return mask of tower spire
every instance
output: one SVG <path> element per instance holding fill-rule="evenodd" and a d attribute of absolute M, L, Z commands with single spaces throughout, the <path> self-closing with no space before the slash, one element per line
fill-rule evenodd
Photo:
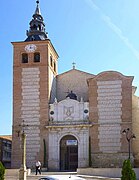
<path fill-rule="evenodd" d="M 40 9 L 39 6 L 39 0 L 36 1 L 37 5 L 35 12 L 35 14 L 37 14 L 41 15 Z"/>
<path fill-rule="evenodd" d="M 37 5 L 35 11 L 35 12 L 32 17 L 33 17 L 31 21 L 30 22 L 30 28 L 27 32 L 27 36 L 28 36 L 26 40 L 24 41 L 33 41 L 46 40 L 47 38 L 47 33 L 45 31 L 45 26 L 42 15 L 41 14 L 40 8 L 39 5 L 39 0 L 36 1 Z"/>

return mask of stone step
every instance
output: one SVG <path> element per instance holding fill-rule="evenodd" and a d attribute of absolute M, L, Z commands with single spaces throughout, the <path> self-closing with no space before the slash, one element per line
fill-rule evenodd
<path fill-rule="evenodd" d="M 6 169 L 5 172 L 5 176 L 18 176 L 19 174 L 19 169 Z"/>
<path fill-rule="evenodd" d="M 5 172 L 5 176 L 19 176 L 19 170 L 21 169 L 6 169 Z M 31 170 L 29 169 L 27 169 L 27 175 L 30 175 L 31 174 Z"/>

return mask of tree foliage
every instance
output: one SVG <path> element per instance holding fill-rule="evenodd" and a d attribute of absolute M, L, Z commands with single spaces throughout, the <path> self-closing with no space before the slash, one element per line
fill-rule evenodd
<path fill-rule="evenodd" d="M 93 166 L 92 165 L 91 152 L 91 137 L 89 137 L 89 167 Z"/>
<path fill-rule="evenodd" d="M 44 167 L 48 166 L 46 164 L 46 144 L 45 139 L 43 139 L 44 149 L 44 162 L 43 167 Z"/>
<path fill-rule="evenodd" d="M 5 170 L 5 168 L 1 162 L 0 163 L 0 180 L 4 180 Z"/>
<path fill-rule="evenodd" d="M 136 175 L 133 169 L 132 170 L 132 166 L 130 160 L 128 159 L 129 160 L 125 160 L 123 163 L 122 171 L 122 175 L 121 180 L 136 180 Z"/>

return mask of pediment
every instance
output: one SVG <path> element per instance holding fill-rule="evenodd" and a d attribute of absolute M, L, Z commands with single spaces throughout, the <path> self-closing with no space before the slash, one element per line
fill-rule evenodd
<path fill-rule="evenodd" d="M 63 100 L 58 103 L 60 105 L 66 105 L 79 104 L 79 101 L 73 99 L 67 98 Z"/>

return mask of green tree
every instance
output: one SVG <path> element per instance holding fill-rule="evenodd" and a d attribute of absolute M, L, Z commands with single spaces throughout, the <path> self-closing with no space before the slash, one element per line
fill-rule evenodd
<path fill-rule="evenodd" d="M 0 180 L 4 180 L 5 170 L 5 168 L 1 162 L 0 163 Z"/>
<path fill-rule="evenodd" d="M 91 152 L 91 137 L 89 135 L 89 167 L 93 166 L 92 165 Z"/>
<path fill-rule="evenodd" d="M 46 144 L 45 139 L 43 139 L 44 149 L 44 162 L 43 167 L 46 167 L 47 166 L 46 161 Z"/>
<path fill-rule="evenodd" d="M 121 180 L 136 180 L 136 175 L 133 169 L 132 170 L 132 166 L 130 160 L 128 159 L 129 160 L 125 160 L 123 163 L 122 171 L 122 175 Z"/>

